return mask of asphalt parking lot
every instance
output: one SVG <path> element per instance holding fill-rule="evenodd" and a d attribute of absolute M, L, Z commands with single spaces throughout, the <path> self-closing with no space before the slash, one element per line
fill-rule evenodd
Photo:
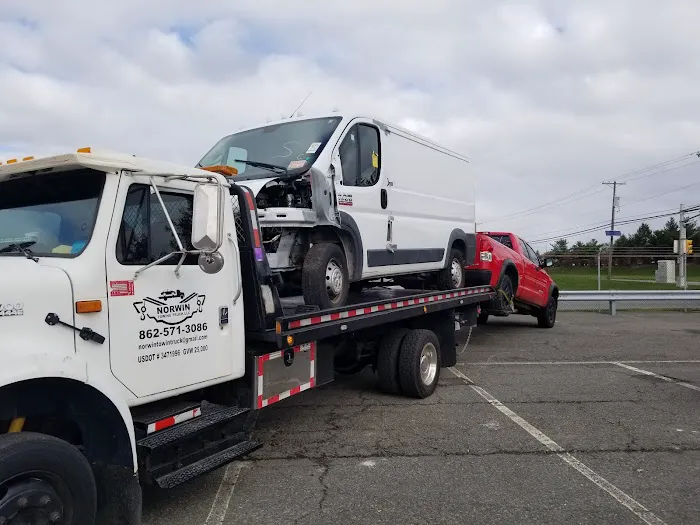
<path fill-rule="evenodd" d="M 288 523 L 311 524 L 345 523 L 616 524 L 700 524 L 700 313 L 603 314 L 566 312 L 560 314 L 555 329 L 542 330 L 528 317 L 492 321 L 474 331 L 470 344 L 454 369 L 443 369 L 439 387 L 431 398 L 419 401 L 380 394 L 374 387 L 374 377 L 369 370 L 353 377 L 340 377 L 333 384 L 290 398 L 259 413 L 255 436 L 266 444 L 249 458 L 177 489 L 144 496 L 144 524 L 190 524 Z"/>

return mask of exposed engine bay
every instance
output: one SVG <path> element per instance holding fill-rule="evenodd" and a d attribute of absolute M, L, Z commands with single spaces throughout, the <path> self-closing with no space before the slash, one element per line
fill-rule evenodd
<path fill-rule="evenodd" d="M 258 209 L 263 209 L 279 207 L 302 208 L 312 208 L 312 201 L 311 178 L 309 173 L 302 176 L 288 180 L 276 179 L 268 183 L 261 189 L 256 198 L 256 202 Z"/>

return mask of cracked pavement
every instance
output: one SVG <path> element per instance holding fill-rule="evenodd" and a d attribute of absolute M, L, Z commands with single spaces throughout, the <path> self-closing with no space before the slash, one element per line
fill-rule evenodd
<path fill-rule="evenodd" d="M 265 446 L 237 465 L 240 469 L 223 524 L 436 523 L 636 524 L 644 522 L 605 491 L 577 472 L 447 369 L 442 369 L 439 387 L 431 398 L 419 400 L 384 395 L 375 388 L 375 378 L 369 369 L 355 376 L 339 376 L 333 384 L 296 396 L 260 411 L 254 434 Z M 700 392 L 617 366 L 614 361 L 652 361 L 632 366 L 700 387 L 700 344 L 697 339 L 700 313 L 606 314 L 562 312 L 554 329 L 541 330 L 530 317 L 498 319 L 474 331 L 468 350 L 461 355 L 457 370 L 668 525 L 700 522 Z M 222 470 L 166 492 L 145 492 L 143 524 L 205 524 L 224 475 Z"/>

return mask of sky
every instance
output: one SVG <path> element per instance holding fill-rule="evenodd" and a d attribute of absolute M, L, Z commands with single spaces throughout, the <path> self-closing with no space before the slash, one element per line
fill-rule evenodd
<path fill-rule="evenodd" d="M 619 218 L 648 216 L 700 203 L 700 156 L 692 155 L 700 149 L 700 38 L 696 38 L 700 4 L 697 0 L 533 0 L 529 1 L 415 0 L 356 0 L 350 3 L 309 0 L 164 1 L 3 0 L 0 15 L 0 158 L 61 153 L 88 145 L 194 165 L 218 139 L 241 128 L 288 116 L 311 91 L 300 112 L 365 112 L 420 133 L 468 156 L 472 165 L 460 176 L 475 183 L 478 230 L 513 230 L 542 251 L 552 242 L 546 239 L 600 225 L 610 219 L 612 190 L 600 182 L 621 180 Z M 603 226 L 600 231 L 570 236 L 570 240 L 605 239 Z M 621 226 L 622 233 L 633 233 L 639 223 Z M 660 228 L 666 219 L 656 219 L 651 226 Z"/>

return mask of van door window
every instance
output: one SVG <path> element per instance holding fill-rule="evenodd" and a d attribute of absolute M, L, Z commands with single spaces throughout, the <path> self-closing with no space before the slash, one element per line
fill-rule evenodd
<path fill-rule="evenodd" d="M 148 185 L 134 184 L 129 188 L 117 243 L 116 253 L 118 262 L 123 265 L 147 265 L 168 254 L 180 250 L 156 195 Z M 193 195 L 160 191 L 161 197 L 181 241 L 186 250 L 192 250 L 191 241 Z M 183 264 L 188 265 L 195 265 L 199 262 L 196 254 L 188 254 Z M 177 265 L 180 256 L 173 256 L 160 264 L 169 265 Z"/>
<path fill-rule="evenodd" d="M 359 153 L 360 159 L 359 163 L 360 167 L 359 179 L 358 186 L 373 186 L 379 181 L 379 130 L 371 125 L 359 124 Z"/>
<path fill-rule="evenodd" d="M 343 186 L 356 186 L 359 178 L 359 165 L 358 161 L 359 153 L 358 125 L 352 127 L 343 140 L 340 146 L 339 150 L 343 180 Z"/>
<path fill-rule="evenodd" d="M 367 187 L 376 185 L 379 179 L 380 162 L 379 153 L 380 145 L 379 130 L 374 126 L 363 124 L 353 126 L 342 141 L 339 149 L 344 186 L 358 186 Z"/>

